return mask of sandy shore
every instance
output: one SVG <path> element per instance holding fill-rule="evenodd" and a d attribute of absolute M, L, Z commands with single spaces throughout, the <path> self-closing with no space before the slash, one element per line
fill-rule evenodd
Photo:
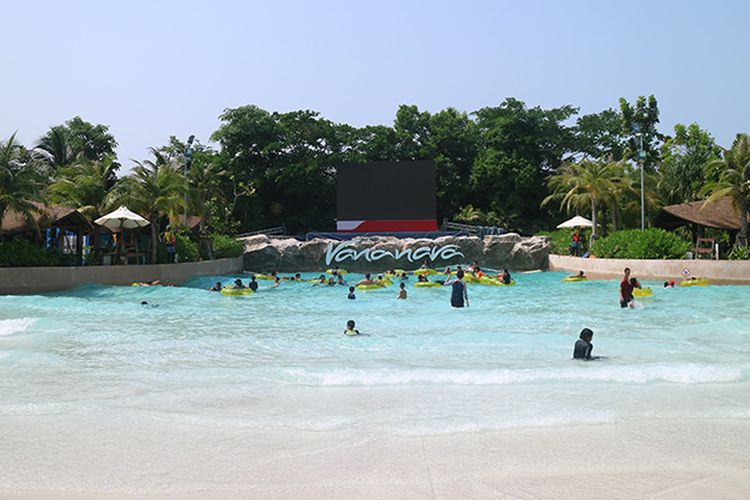
<path fill-rule="evenodd" d="M 132 435 L 110 428 L 98 443 L 90 439 L 102 429 L 92 429 L 76 435 L 50 437 L 51 443 L 42 437 L 57 430 L 43 426 L 22 438 L 14 435 L 0 444 L 0 468 L 3 472 L 0 498 L 241 498 L 390 498 L 750 498 L 750 422 L 744 419 L 708 422 L 686 420 L 637 422 L 575 427 L 526 429 L 421 437 L 371 434 L 365 431 L 339 432 L 278 432 L 174 427 Z"/>

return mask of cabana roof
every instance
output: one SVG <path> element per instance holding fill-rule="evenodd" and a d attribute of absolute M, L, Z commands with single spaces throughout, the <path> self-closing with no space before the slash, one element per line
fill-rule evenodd
<path fill-rule="evenodd" d="M 681 204 L 665 206 L 656 217 L 654 225 L 667 229 L 672 229 L 692 223 L 701 226 L 729 230 L 740 230 L 740 217 L 729 196 L 709 203 L 702 200 Z"/>
<path fill-rule="evenodd" d="M 39 212 L 32 213 L 32 218 L 41 229 L 52 227 L 71 230 L 79 230 L 90 234 L 94 229 L 90 222 L 85 216 L 75 209 L 56 205 L 44 205 L 40 203 L 32 202 L 39 210 Z M 8 235 L 31 232 L 36 229 L 34 223 L 15 212 L 11 210 L 6 210 L 4 214 L 0 226 L 0 234 Z"/>

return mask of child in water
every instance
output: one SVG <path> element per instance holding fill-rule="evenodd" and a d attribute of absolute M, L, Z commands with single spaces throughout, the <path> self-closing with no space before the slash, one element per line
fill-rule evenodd
<path fill-rule="evenodd" d="M 600 359 L 597 357 L 592 357 L 591 354 L 593 347 L 591 343 L 593 335 L 593 331 L 588 328 L 584 328 L 579 335 L 579 340 L 576 341 L 573 353 L 573 359 L 590 360 Z"/>
<path fill-rule="evenodd" d="M 405 284 L 403 282 L 399 284 L 399 288 L 400 288 L 398 297 L 396 298 L 399 299 L 406 299 L 407 297 L 407 293 L 405 288 Z"/>
<path fill-rule="evenodd" d="M 346 329 L 344 333 L 347 336 L 355 336 L 360 335 L 360 332 L 356 329 L 355 328 L 355 321 L 353 320 L 348 320 L 346 325 Z"/>
<path fill-rule="evenodd" d="M 354 300 L 356 299 L 355 291 L 355 287 L 354 286 L 350 286 L 349 289 L 349 293 L 347 297 L 347 299 Z"/>

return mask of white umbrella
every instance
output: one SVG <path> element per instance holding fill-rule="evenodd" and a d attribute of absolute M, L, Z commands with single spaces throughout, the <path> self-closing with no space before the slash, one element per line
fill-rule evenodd
<path fill-rule="evenodd" d="M 576 216 L 558 225 L 557 228 L 570 228 L 589 227 L 593 227 L 593 222 L 583 217 L 576 215 Z"/>
<path fill-rule="evenodd" d="M 149 221 L 137 214 L 131 211 L 126 206 L 121 206 L 120 208 L 95 220 L 95 223 L 113 230 L 120 229 L 130 229 L 147 226 Z"/>

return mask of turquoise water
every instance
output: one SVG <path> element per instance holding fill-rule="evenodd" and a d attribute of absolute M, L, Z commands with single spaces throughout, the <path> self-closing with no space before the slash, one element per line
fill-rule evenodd
<path fill-rule="evenodd" d="M 112 421 L 185 423 L 219 429 L 372 430 L 405 435 L 424 435 L 511 428 L 675 418 L 750 418 L 750 287 L 722 286 L 663 289 L 653 282 L 654 298 L 642 299 L 636 309 L 619 309 L 617 281 L 561 283 L 562 273 L 516 274 L 516 287 L 469 286 L 471 307 L 459 311 L 448 307 L 450 289 L 415 289 L 408 285 L 409 299 L 396 301 L 397 287 L 358 293 L 357 301 L 346 300 L 346 287 L 315 287 L 306 283 L 285 283 L 273 290 L 262 280 L 260 292 L 248 297 L 226 297 L 204 291 L 217 277 L 196 279 L 184 287 L 130 287 L 88 286 L 61 293 L 0 297 L 0 427 L 7 433 L 21 422 L 32 426 L 35 418 L 70 420 L 83 427 Z M 571 360 L 572 347 L 582 327 L 594 329 L 594 353 L 609 359 L 585 363 Z M 367 336 L 348 338 L 342 334 L 348 318 Z"/>

